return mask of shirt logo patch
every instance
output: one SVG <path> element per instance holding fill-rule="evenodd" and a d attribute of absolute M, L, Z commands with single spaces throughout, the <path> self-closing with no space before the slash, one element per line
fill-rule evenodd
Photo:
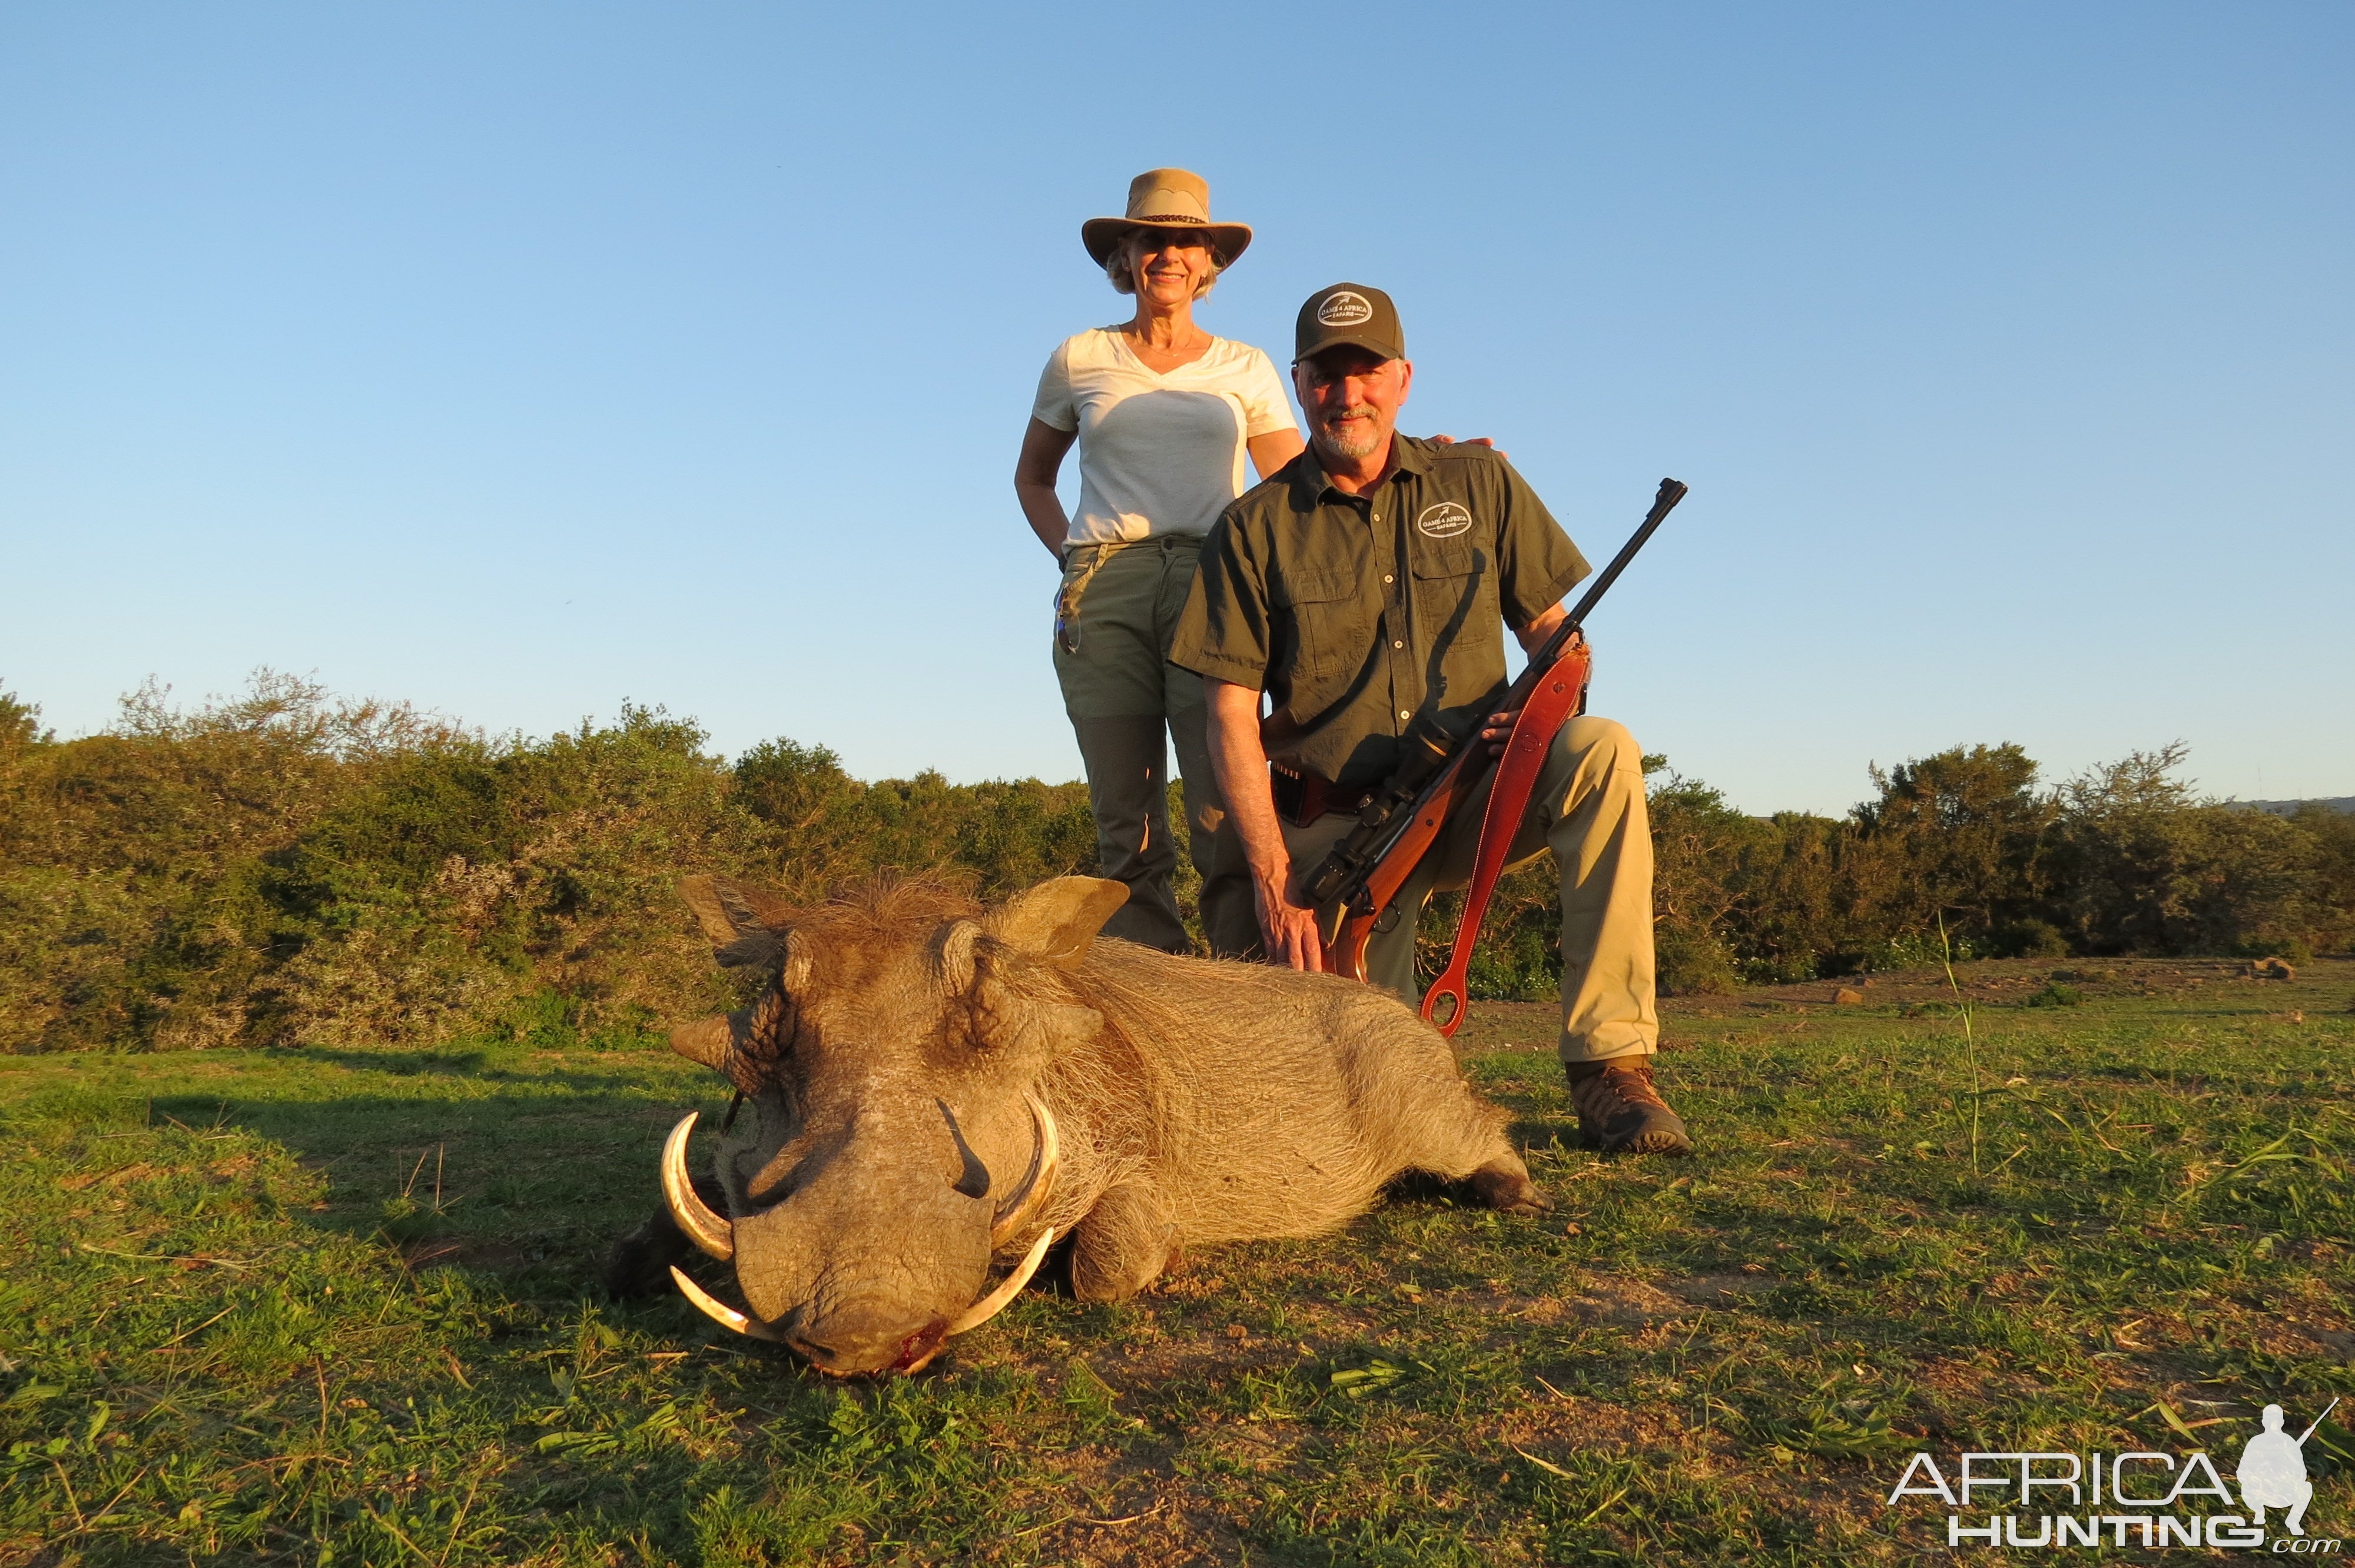
<path fill-rule="evenodd" d="M 1472 528 L 1474 520 L 1468 510 L 1458 503 L 1442 502 L 1426 508 L 1417 519 L 1416 525 L 1419 531 L 1427 536 L 1434 538 L 1450 538 L 1460 535 Z"/>
<path fill-rule="evenodd" d="M 1329 326 L 1353 326 L 1368 321 L 1373 313 L 1370 302 L 1363 296 L 1351 291 L 1342 291 L 1328 297 L 1318 308 L 1316 318 L 1319 323 Z"/>

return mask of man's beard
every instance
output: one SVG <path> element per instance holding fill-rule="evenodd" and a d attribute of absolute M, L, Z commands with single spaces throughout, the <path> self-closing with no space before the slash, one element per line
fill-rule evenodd
<path fill-rule="evenodd" d="M 1369 412 L 1363 416 L 1330 421 L 1319 421 L 1316 430 L 1316 443 L 1326 454 L 1343 461 L 1354 461 L 1371 456 L 1380 443 L 1380 420 Z"/>

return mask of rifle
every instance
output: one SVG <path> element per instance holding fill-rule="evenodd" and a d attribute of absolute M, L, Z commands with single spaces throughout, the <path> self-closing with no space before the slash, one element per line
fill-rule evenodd
<path fill-rule="evenodd" d="M 1689 490 L 1682 482 L 1665 478 L 1643 523 L 1509 686 L 1479 705 L 1468 734 L 1457 736 L 1434 718 L 1417 721 L 1401 740 L 1407 756 L 1351 830 L 1304 883 L 1308 906 L 1337 910 L 1337 921 L 1323 934 L 1325 969 L 1366 982 L 1365 951 L 1375 924 L 1427 853 L 1443 828 L 1495 768 L 1498 776 L 1489 800 L 1465 909 L 1447 969 L 1425 994 L 1422 1013 L 1444 1034 L 1453 1035 L 1465 1013 L 1464 980 L 1491 888 L 1550 742 L 1564 722 L 1582 708 L 1592 662 L 1582 634 L 1584 619 Z M 1479 732 L 1495 713 L 1518 709 L 1502 759 L 1492 758 Z M 1450 1004 L 1444 1019 L 1435 1015 L 1442 1000 Z"/>

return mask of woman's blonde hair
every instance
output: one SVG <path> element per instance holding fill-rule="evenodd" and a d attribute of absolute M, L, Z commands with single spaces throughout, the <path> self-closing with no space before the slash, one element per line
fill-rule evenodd
<path fill-rule="evenodd" d="M 1143 229 L 1135 229 L 1123 236 L 1105 256 L 1104 268 L 1108 280 L 1117 292 L 1126 295 L 1135 293 L 1135 273 L 1137 258 L 1137 238 Z M 1208 246 L 1211 268 L 1197 286 L 1193 298 L 1198 300 L 1207 296 L 1213 288 L 1226 263 L 1214 246 Z"/>

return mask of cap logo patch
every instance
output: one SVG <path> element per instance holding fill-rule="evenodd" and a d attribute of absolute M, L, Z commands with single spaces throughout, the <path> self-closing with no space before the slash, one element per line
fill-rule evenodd
<path fill-rule="evenodd" d="M 1473 516 L 1460 503 L 1442 502 L 1426 508 L 1416 520 L 1418 531 L 1433 539 L 1457 536 L 1473 527 Z"/>
<path fill-rule="evenodd" d="M 1369 302 L 1363 296 L 1351 291 L 1340 291 L 1329 296 L 1319 305 L 1316 318 L 1319 323 L 1327 326 L 1348 327 L 1363 323 L 1372 316 L 1373 311 Z"/>

